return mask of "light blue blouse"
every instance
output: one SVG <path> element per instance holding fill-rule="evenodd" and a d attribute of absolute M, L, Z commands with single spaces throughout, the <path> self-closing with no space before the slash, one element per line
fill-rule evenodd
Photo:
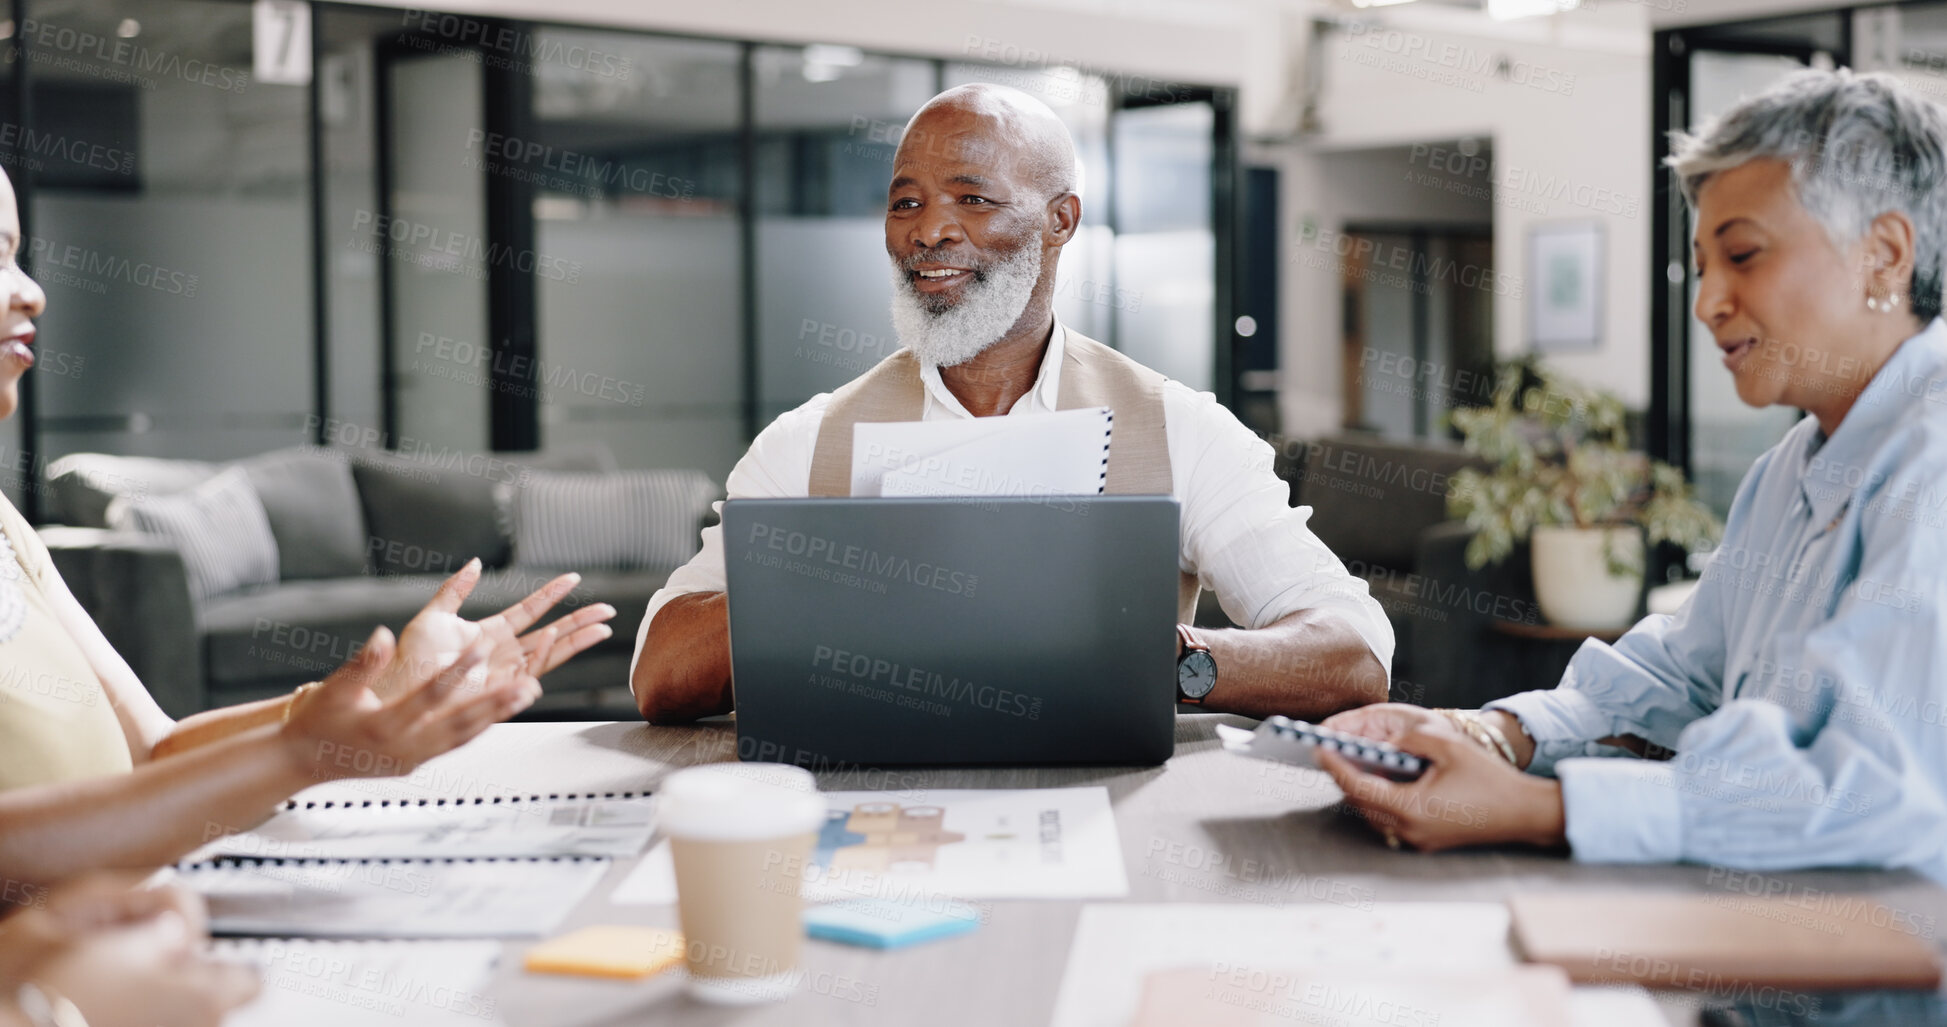
<path fill-rule="evenodd" d="M 1751 869 L 1852 865 L 1912 868 L 1947 883 L 1947 324 L 1938 318 L 1894 353 L 1828 440 L 1809 416 L 1752 467 L 1733 501 L 1724 538 L 1688 603 L 1674 615 L 1648 617 L 1611 646 L 1591 639 L 1577 652 L 1558 688 L 1524 693 L 1488 705 L 1517 715 L 1539 746 L 1531 771 L 1556 774 L 1562 782 L 1568 838 L 1576 858 L 1599 862 L 1697 861 Z M 1636 759 L 1590 740 L 1630 733 L 1677 752 L 1669 761 Z"/>

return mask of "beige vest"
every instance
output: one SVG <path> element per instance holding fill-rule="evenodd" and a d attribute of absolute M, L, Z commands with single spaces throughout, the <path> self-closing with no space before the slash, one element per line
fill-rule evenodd
<path fill-rule="evenodd" d="M 1113 410 L 1112 435 L 1104 491 L 1115 494 L 1172 495 L 1173 477 L 1167 444 L 1162 389 L 1167 378 L 1108 347 L 1069 329 L 1066 335 L 1057 404 L 1059 410 L 1104 406 Z M 809 494 L 815 497 L 849 496 L 854 424 L 865 422 L 905 422 L 922 420 L 926 395 L 918 361 L 910 350 L 902 348 L 856 379 L 835 390 L 820 426 L 810 471 Z M 1178 621 L 1192 623 L 1200 589 L 1196 576 L 1179 574 Z"/>

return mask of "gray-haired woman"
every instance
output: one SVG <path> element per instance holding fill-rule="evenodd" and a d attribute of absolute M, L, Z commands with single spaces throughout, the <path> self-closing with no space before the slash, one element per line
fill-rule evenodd
<path fill-rule="evenodd" d="M 1748 473 L 1732 505 L 1724 542 L 1689 602 L 1676 615 L 1649 617 L 1613 645 L 1587 641 L 1557 688 L 1515 695 L 1477 711 L 1432 711 L 1392 704 L 1343 713 L 1328 724 L 1395 742 L 1432 760 L 1432 770 L 1412 785 L 1394 785 L 1335 761 L 1329 768 L 1351 799 L 1390 837 L 1426 849 L 1505 841 L 1571 846 L 1577 859 L 1607 862 L 1691 860 L 1754 869 L 1826 865 L 1910 866 L 1947 881 L 1947 481 L 1947 325 L 1939 320 L 1947 229 L 1947 126 L 1941 110 L 1885 76 L 1806 71 L 1741 104 L 1694 136 L 1680 136 L 1670 164 L 1696 213 L 1697 317 L 1711 330 L 1744 403 L 1793 406 L 1810 413 Z M 1668 760 L 1624 758 L 1651 748 L 1675 752 Z"/>

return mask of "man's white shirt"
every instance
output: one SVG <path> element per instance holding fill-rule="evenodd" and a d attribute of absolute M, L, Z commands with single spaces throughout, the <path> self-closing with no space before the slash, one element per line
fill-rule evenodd
<path fill-rule="evenodd" d="M 1169 379 L 1163 389 L 1166 440 L 1176 498 L 1181 506 L 1179 570 L 1197 575 L 1202 586 L 1214 592 L 1228 617 L 1247 628 L 1261 628 L 1302 609 L 1336 614 L 1359 634 L 1389 674 L 1395 642 L 1390 622 L 1362 579 L 1354 576 L 1307 526 L 1312 508 L 1289 506 L 1289 486 L 1274 474 L 1274 450 L 1240 423 L 1216 398 Z M 729 499 L 807 497 L 816 439 L 832 394 L 822 393 L 776 419 L 762 431 L 728 477 Z M 720 525 L 702 531 L 702 549 L 653 595 L 638 632 L 630 679 L 654 617 L 667 602 L 681 594 L 724 591 L 727 579 Z M 1066 331 L 1057 323 L 1033 388 L 1013 404 L 1006 417 L 1056 412 Z M 923 421 L 966 419 L 973 416 L 946 387 L 936 366 L 922 363 Z"/>

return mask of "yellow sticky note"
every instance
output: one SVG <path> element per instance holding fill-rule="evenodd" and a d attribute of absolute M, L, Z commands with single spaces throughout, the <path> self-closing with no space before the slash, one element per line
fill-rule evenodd
<path fill-rule="evenodd" d="M 659 973 L 683 962 L 685 949 L 683 935 L 672 929 L 629 926 L 590 926 L 541 943 L 525 953 L 524 966 L 528 972 L 568 974 L 617 978 L 640 978 Z"/>

